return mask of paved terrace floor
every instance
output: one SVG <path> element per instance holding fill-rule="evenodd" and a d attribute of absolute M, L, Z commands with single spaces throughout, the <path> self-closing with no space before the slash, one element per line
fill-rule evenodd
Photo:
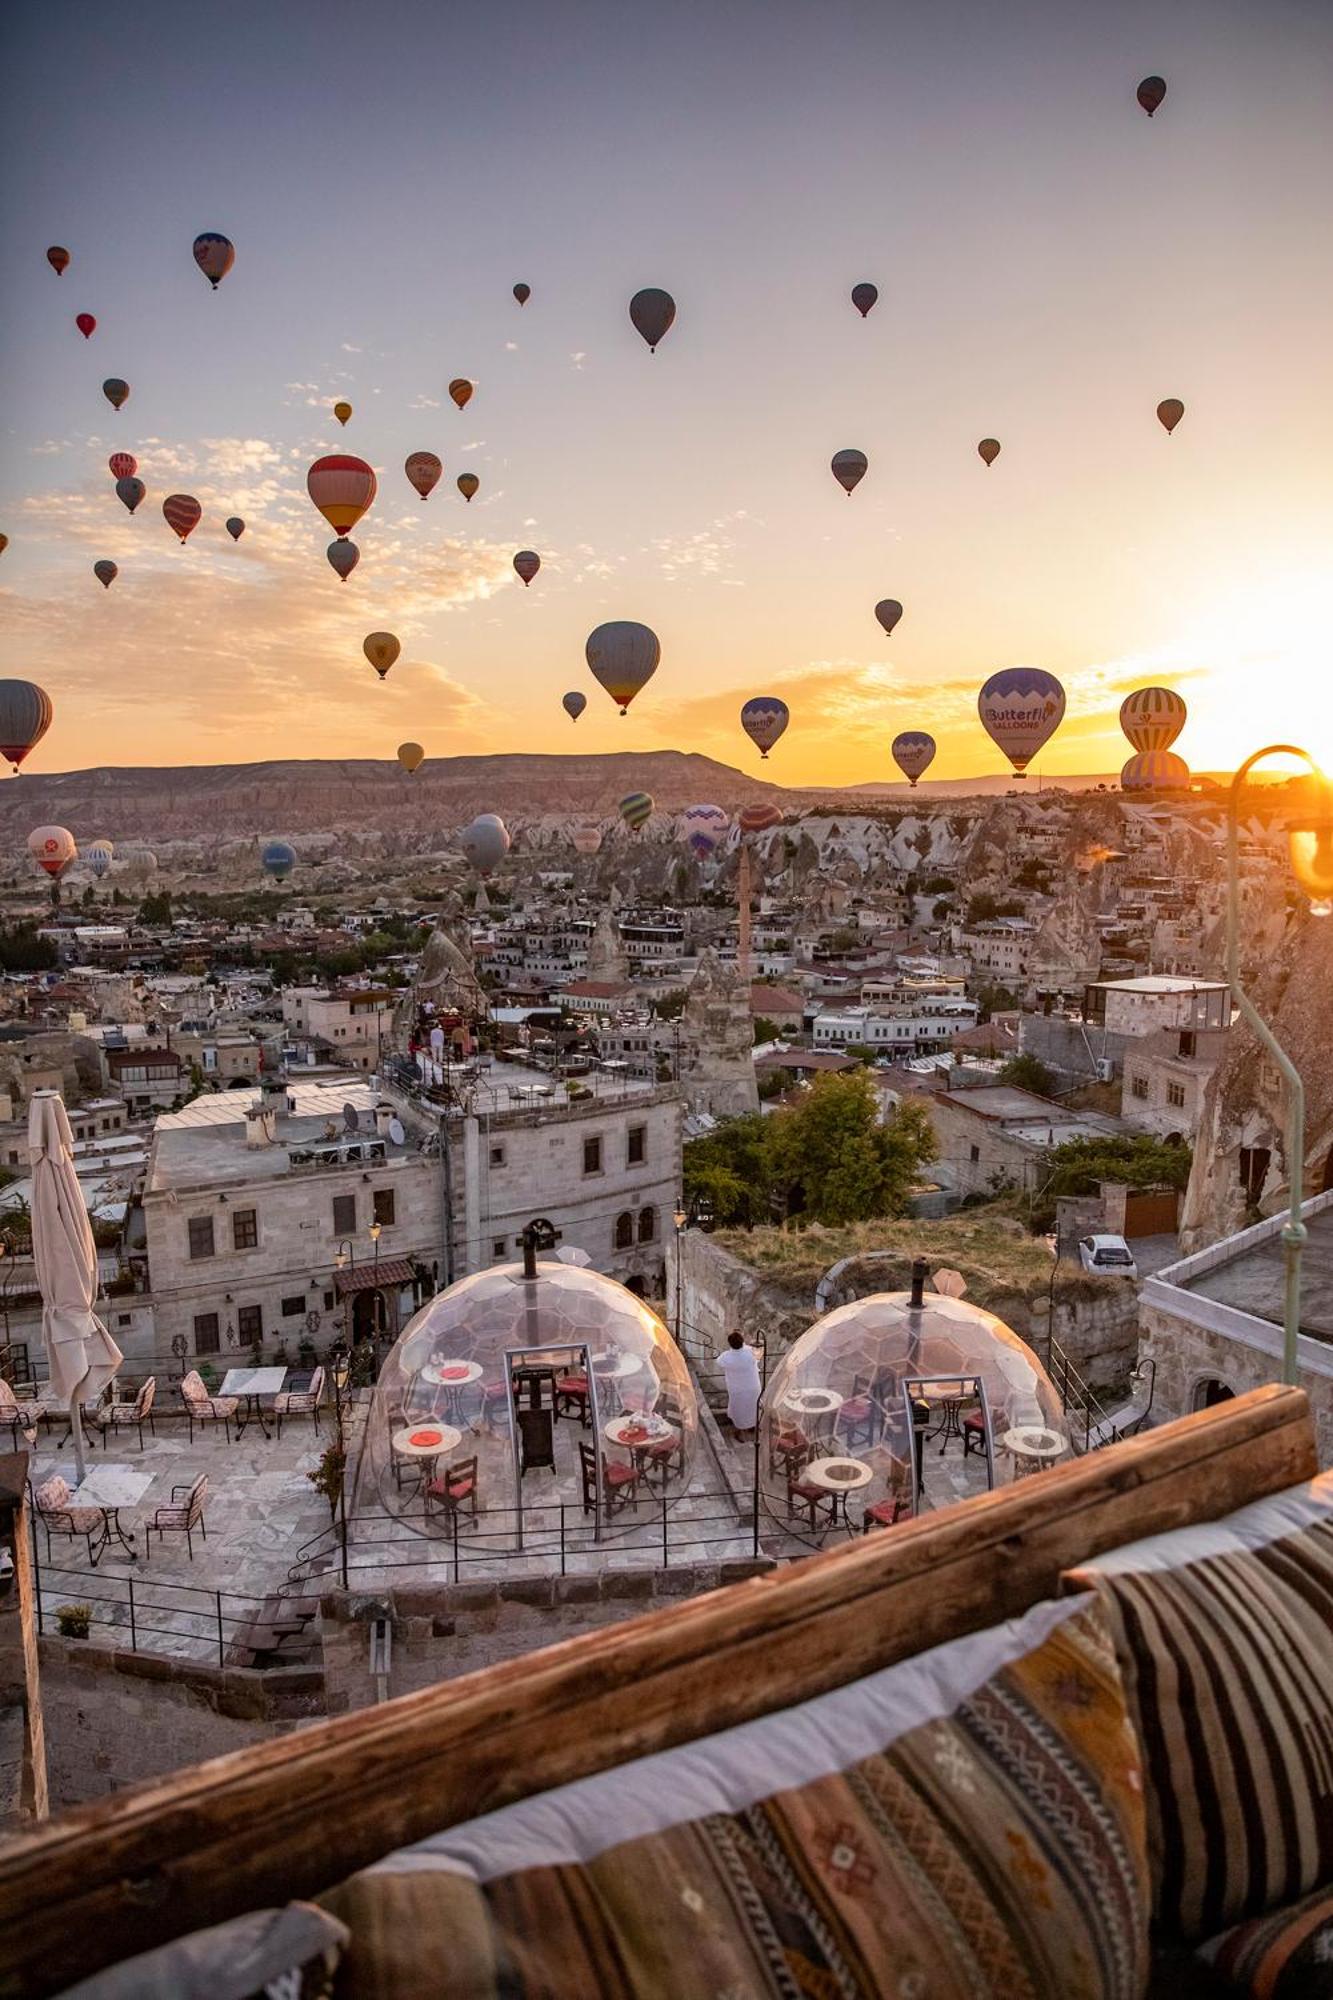
<path fill-rule="evenodd" d="M 1183 1289 L 1222 1303 L 1281 1327 L 1284 1314 L 1284 1253 L 1280 1236 L 1275 1236 L 1184 1282 Z M 1326 1208 L 1308 1218 L 1308 1239 L 1302 1261 L 1301 1330 L 1306 1335 L 1333 1343 L 1333 1208 Z"/>

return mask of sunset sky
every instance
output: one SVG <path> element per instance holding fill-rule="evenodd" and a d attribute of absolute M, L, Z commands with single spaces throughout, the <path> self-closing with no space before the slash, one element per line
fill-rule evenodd
<path fill-rule="evenodd" d="M 1174 0 L 1174 5 L 876 0 L 504 0 L 494 6 L 241 0 L 208 10 L 137 0 L 13 0 L 3 146 L 4 462 L 0 480 L 0 672 L 41 681 L 57 715 L 28 769 L 344 755 L 387 756 L 408 736 L 437 756 L 483 750 L 696 749 L 758 771 L 736 715 L 747 694 L 780 693 L 793 721 L 764 775 L 803 785 L 896 778 L 887 747 L 899 728 L 930 728 L 941 744 L 932 778 L 1001 770 L 976 718 L 976 687 L 999 666 L 1042 665 L 1065 680 L 1070 714 L 1040 765 L 1047 773 L 1110 771 L 1128 755 L 1115 714 L 1131 687 L 1166 679 L 1193 711 L 1178 748 L 1196 768 L 1223 769 L 1273 735 L 1294 734 L 1333 765 L 1333 12 L 1319 0 Z M 382 484 L 345 587 L 324 560 L 330 533 L 305 496 L 309 461 L 340 447 L 369 458 Z M 611 617 L 641 618 L 661 635 L 663 664 L 624 722 L 586 672 L 585 634 Z M 671 290 L 679 319 L 654 357 L 628 325 L 627 300 L 644 284 Z M 214 295 L 190 257 L 203 228 L 235 240 L 237 266 Z M 116 499 L 106 457 L 134 451 L 149 495 L 132 520 Z M 197 493 L 205 520 L 182 550 L 160 515 L 169 491 Z M 373 628 L 397 631 L 404 655 L 382 688 L 360 652 Z M 437 450 L 445 478 L 423 506 L 401 472 L 409 450 Z M 849 501 L 827 468 L 845 446 L 866 451 L 871 471 Z M 1167 77 L 1167 102 L 1150 123 L 1133 94 L 1148 71 Z M 891 641 L 872 617 L 884 595 L 907 607 Z M 847 295 L 865 277 L 881 295 L 863 323 Z M 1171 439 L 1153 416 L 1166 395 L 1187 405 Z M 510 563 L 527 546 L 544 566 L 526 591 Z M 119 415 L 101 397 L 108 374 L 133 387 Z M 445 396 L 455 374 L 478 384 L 463 414 Z M 558 706 L 574 686 L 590 697 L 576 728 Z M 109 593 L 91 575 L 100 556 L 121 566 Z M 44 260 L 50 242 L 73 255 L 61 280 Z M 482 480 L 471 507 L 453 486 L 464 469 Z M 990 471 L 975 453 L 987 433 L 1004 447 Z M 222 529 L 233 511 L 249 523 L 239 546 Z"/>

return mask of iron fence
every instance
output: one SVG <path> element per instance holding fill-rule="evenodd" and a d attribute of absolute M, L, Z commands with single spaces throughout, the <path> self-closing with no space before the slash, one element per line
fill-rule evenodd
<path fill-rule="evenodd" d="M 110 1572 L 57 1565 L 41 1558 L 35 1522 L 33 1526 L 34 1595 L 39 1635 L 60 1629 L 58 1614 L 63 1609 L 87 1608 L 90 1638 L 94 1627 L 111 1642 L 135 1652 L 211 1661 L 215 1653 L 219 1667 L 227 1666 L 227 1649 L 240 1631 L 257 1620 L 265 1600 L 261 1597 L 203 1586 L 162 1581 L 141 1575 L 117 1576 Z"/>

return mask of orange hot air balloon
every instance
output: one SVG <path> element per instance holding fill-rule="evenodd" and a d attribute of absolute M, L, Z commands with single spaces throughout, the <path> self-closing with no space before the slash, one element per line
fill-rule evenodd
<path fill-rule="evenodd" d="M 345 427 L 353 413 L 353 406 L 347 400 L 338 400 L 333 407 L 333 412 L 340 425 Z"/>
<path fill-rule="evenodd" d="M 407 478 L 424 503 L 440 479 L 443 469 L 442 462 L 438 456 L 428 451 L 419 451 L 409 454 L 405 461 L 404 469 Z"/>
<path fill-rule="evenodd" d="M 1137 88 L 1136 94 L 1137 100 L 1150 119 L 1164 100 L 1167 92 L 1167 87 L 1164 79 L 1157 75 L 1151 75 L 1142 79 Z"/>
<path fill-rule="evenodd" d="M 311 500 L 339 537 L 345 537 L 362 517 L 377 496 L 377 480 L 373 469 L 361 458 L 344 454 L 330 454 L 312 463 L 307 475 L 307 487 Z"/>
<path fill-rule="evenodd" d="M 1176 398 L 1167 398 L 1157 404 L 1156 415 L 1169 436 L 1172 433 L 1184 415 L 1185 407 L 1182 401 Z"/>
<path fill-rule="evenodd" d="M 94 316 L 84 311 L 76 315 L 75 325 L 87 340 L 96 329 L 97 322 Z"/>
<path fill-rule="evenodd" d="M 126 452 L 116 452 L 110 455 L 108 462 L 109 469 L 114 479 L 133 478 L 138 472 L 138 461 L 134 455 Z"/>
<path fill-rule="evenodd" d="M 513 559 L 513 567 L 527 588 L 541 566 L 540 557 L 535 551 L 523 550 L 516 553 Z"/>
<path fill-rule="evenodd" d="M 513 295 L 520 307 L 524 306 L 531 295 L 531 287 L 525 283 L 521 282 L 513 285 Z"/>
<path fill-rule="evenodd" d="M 457 483 L 458 489 L 468 503 L 479 489 L 479 479 L 475 474 L 465 473 L 458 476 Z"/>
<path fill-rule="evenodd" d="M 473 395 L 474 384 L 465 378 L 455 378 L 448 384 L 448 394 L 460 411 L 464 409 Z"/>
<path fill-rule="evenodd" d="M 363 652 L 382 682 L 398 658 L 401 650 L 400 642 L 394 634 L 383 631 L 376 631 L 368 635 L 363 642 Z"/>
<path fill-rule="evenodd" d="M 129 398 L 130 390 L 128 383 L 120 378 L 107 378 L 102 385 L 103 394 L 114 409 L 119 410 Z"/>
<path fill-rule="evenodd" d="M 1000 453 L 1001 447 L 999 441 L 993 438 L 984 438 L 977 446 L 978 452 L 984 462 L 988 467 L 993 464 Z"/>
<path fill-rule="evenodd" d="M 356 544 L 345 538 L 341 538 L 331 543 L 326 551 L 327 561 L 344 584 L 360 560 L 360 551 Z"/>
<path fill-rule="evenodd" d="M 70 262 L 70 253 L 63 246 L 50 246 L 46 253 L 47 260 L 57 275 L 61 276 L 68 267 Z"/>
<path fill-rule="evenodd" d="M 399 745 L 396 755 L 400 764 L 409 774 L 414 773 L 424 761 L 425 755 L 423 747 L 418 743 L 409 741 Z"/>
<path fill-rule="evenodd" d="M 201 503 L 193 496 L 182 494 L 172 494 L 165 499 L 162 506 L 163 515 L 169 525 L 177 534 L 182 546 L 202 517 Z"/>

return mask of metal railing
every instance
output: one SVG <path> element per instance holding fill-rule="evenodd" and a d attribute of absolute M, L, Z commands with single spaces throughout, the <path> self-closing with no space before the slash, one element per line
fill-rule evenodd
<path fill-rule="evenodd" d="M 1133 1416 L 1119 1423 L 1101 1402 L 1053 1335 L 1048 1342 L 1048 1371 L 1067 1419 L 1079 1419 L 1082 1431 L 1081 1439 L 1071 1425 L 1070 1436 L 1073 1449 L 1081 1455 L 1121 1441 L 1135 1433 L 1146 1419 L 1152 1400 L 1153 1380 L 1148 1377 L 1149 1395 L 1143 1407 L 1135 1405 Z"/>
<path fill-rule="evenodd" d="M 138 1574 L 122 1577 L 94 1569 L 76 1569 L 41 1559 L 36 1522 L 33 1526 L 34 1594 L 39 1636 L 59 1630 L 58 1613 L 64 1607 L 87 1607 L 90 1639 L 94 1627 L 105 1641 L 135 1652 L 198 1661 L 215 1657 L 219 1667 L 227 1666 L 227 1649 L 242 1629 L 254 1622 L 266 1600 L 252 1595 L 194 1585 L 162 1581 Z"/>

